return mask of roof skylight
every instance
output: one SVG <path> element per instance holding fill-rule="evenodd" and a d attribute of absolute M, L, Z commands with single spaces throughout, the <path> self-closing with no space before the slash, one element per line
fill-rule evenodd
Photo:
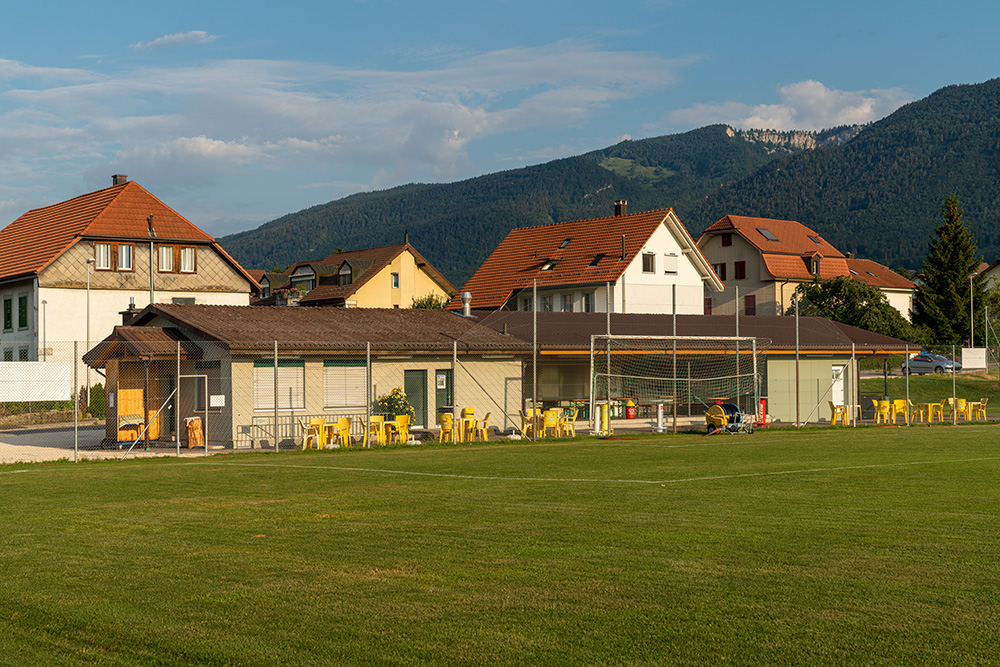
<path fill-rule="evenodd" d="M 589 266 L 593 267 L 597 266 L 602 259 L 606 256 L 604 253 L 600 253 L 596 255 L 595 256 L 594 258 L 591 262 Z"/>
<path fill-rule="evenodd" d="M 850 273 L 853 275 L 859 275 L 855 270 L 851 269 L 849 269 Z"/>
<path fill-rule="evenodd" d="M 550 271 L 559 263 L 560 259 L 551 259 L 546 262 L 541 268 L 542 271 Z"/>
<path fill-rule="evenodd" d="M 808 238 L 814 242 L 815 244 L 819 245 L 822 243 L 817 237 L 812 235 L 808 235 Z"/>
<path fill-rule="evenodd" d="M 560 244 L 559 249 L 565 249 L 569 244 L 572 239 L 573 238 L 567 238 Z"/>
<path fill-rule="evenodd" d="M 866 271 L 866 272 L 869 276 L 876 277 L 878 277 L 874 273 L 870 271 Z"/>
<path fill-rule="evenodd" d="M 778 242 L 779 240 L 771 231 L 766 228 L 757 228 L 757 230 L 766 240 L 774 242 Z"/>

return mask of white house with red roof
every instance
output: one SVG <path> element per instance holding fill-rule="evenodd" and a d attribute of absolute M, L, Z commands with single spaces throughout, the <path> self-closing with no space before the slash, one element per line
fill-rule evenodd
<path fill-rule="evenodd" d="M 810 228 L 796 221 L 727 215 L 706 229 L 696 243 L 726 286 L 720 295 L 705 294 L 705 314 L 735 314 L 737 307 L 742 315 L 782 315 L 792 303 L 792 295 L 799 284 L 819 279 L 832 279 L 842 276 L 849 276 L 879 289 L 893 306 L 909 321 L 915 287 L 912 282 L 874 261 L 846 256 Z"/>
<path fill-rule="evenodd" d="M 3 318 L 0 333 L 0 360 L 7 361 L 46 359 L 54 354 L 49 344 L 58 341 L 81 341 L 81 353 L 86 349 L 83 344 L 100 340 L 122 321 L 122 313 L 132 305 L 138 310 L 151 303 L 190 303 L 247 306 L 256 281 L 208 235 L 124 175 L 114 175 L 112 186 L 46 207 L 28 211 L 0 231 L 0 306 Z"/>
<path fill-rule="evenodd" d="M 615 215 L 603 218 L 558 223 L 512 230 L 463 287 L 472 297 L 472 308 L 484 310 L 532 310 L 533 290 L 537 289 L 538 311 L 585 312 L 607 312 L 609 303 L 611 312 L 626 313 L 701 314 L 705 290 L 721 291 L 724 286 L 671 208 L 628 215 L 626 202 L 620 201 L 615 204 Z M 462 308 L 459 294 L 447 306 L 452 309 Z"/>

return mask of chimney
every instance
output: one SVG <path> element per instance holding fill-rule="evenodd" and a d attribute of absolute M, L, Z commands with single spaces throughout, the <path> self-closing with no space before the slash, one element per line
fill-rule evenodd
<path fill-rule="evenodd" d="M 627 200 L 616 200 L 614 204 L 614 216 L 619 217 L 623 216 L 627 214 L 627 207 L 628 203 Z"/>
<path fill-rule="evenodd" d="M 464 291 L 461 295 L 462 309 L 462 313 L 463 317 L 471 317 L 471 306 L 472 296 L 470 292 Z"/>
<path fill-rule="evenodd" d="M 409 243 L 408 230 L 404 230 L 404 244 L 409 245 Z"/>
<path fill-rule="evenodd" d="M 124 174 L 114 174 L 112 176 L 113 186 L 123 185 L 128 182 L 128 176 Z"/>
<path fill-rule="evenodd" d="M 130 297 L 130 303 L 127 309 L 119 312 L 122 317 L 122 325 L 127 325 L 130 320 L 139 312 L 135 305 L 134 301 L 134 297 Z"/>
<path fill-rule="evenodd" d="M 157 235 L 153 226 L 153 214 L 150 214 L 147 219 L 148 227 L 148 233 L 150 238 L 156 238 Z"/>
<path fill-rule="evenodd" d="M 847 259 L 852 259 L 853 257 L 853 253 L 851 252 L 846 252 L 845 255 Z"/>

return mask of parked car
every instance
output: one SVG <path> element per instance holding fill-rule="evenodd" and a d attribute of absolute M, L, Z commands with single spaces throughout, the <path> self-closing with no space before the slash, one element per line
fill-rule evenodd
<path fill-rule="evenodd" d="M 950 359 L 942 355 L 925 352 L 921 353 L 909 358 L 902 363 L 901 370 L 904 375 L 908 373 L 925 374 L 930 373 L 941 374 L 947 372 L 952 372 L 953 367 L 956 372 L 961 371 L 962 367 L 961 363 Z"/>

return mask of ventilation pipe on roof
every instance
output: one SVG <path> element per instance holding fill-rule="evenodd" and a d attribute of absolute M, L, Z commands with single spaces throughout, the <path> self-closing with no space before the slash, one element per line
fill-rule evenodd
<path fill-rule="evenodd" d="M 409 245 L 409 241 L 408 230 L 404 230 L 404 243 L 405 245 Z"/>
<path fill-rule="evenodd" d="M 628 203 L 627 200 L 616 200 L 614 203 L 614 216 L 619 217 L 623 216 L 627 214 L 627 207 Z"/>
<path fill-rule="evenodd" d="M 124 174 L 113 174 L 112 176 L 113 186 L 123 185 L 128 182 L 128 176 Z"/>
<path fill-rule="evenodd" d="M 462 313 L 463 317 L 471 317 L 471 308 L 472 296 L 470 292 L 466 291 L 461 293 Z"/>
<path fill-rule="evenodd" d="M 626 245 L 625 236 L 624 233 L 621 237 L 621 261 L 624 261 L 626 258 Z"/>

